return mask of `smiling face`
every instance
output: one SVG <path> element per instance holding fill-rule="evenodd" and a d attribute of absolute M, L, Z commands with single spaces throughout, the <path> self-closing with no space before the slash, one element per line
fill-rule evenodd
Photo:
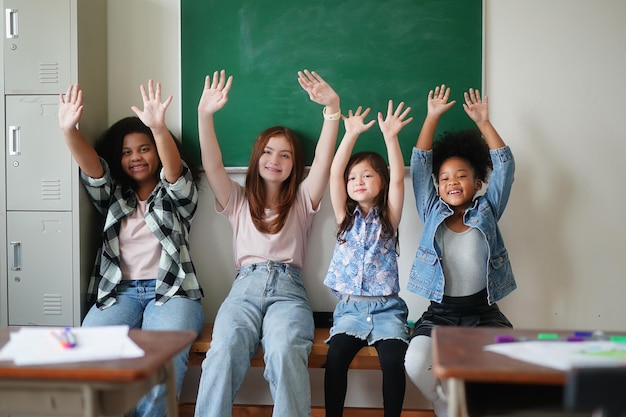
<path fill-rule="evenodd" d="M 476 192 L 482 188 L 482 181 L 476 178 L 472 167 L 466 160 L 456 157 L 451 157 L 442 163 L 439 173 L 438 180 L 438 191 L 440 196 L 450 207 L 455 208 L 463 209 L 467 208 L 475 196 Z"/>
<path fill-rule="evenodd" d="M 146 134 L 142 133 L 130 133 L 124 137 L 122 150 L 121 161 L 122 171 L 136 183 L 137 188 L 150 187 L 151 190 L 158 183 L 158 172 L 160 165 L 160 160 L 157 151 L 156 146 Z"/>
<path fill-rule="evenodd" d="M 291 144 L 288 139 L 283 136 L 272 136 L 269 139 L 259 159 L 259 174 L 265 181 L 272 182 L 282 183 L 290 177 L 293 168 L 294 160 L 293 150 Z"/>
<path fill-rule="evenodd" d="M 373 168 L 368 160 L 362 160 L 352 166 L 348 174 L 346 183 L 348 196 L 359 204 L 360 208 L 366 213 L 375 205 L 377 198 L 381 191 L 382 187 L 382 180 L 378 172 Z"/>

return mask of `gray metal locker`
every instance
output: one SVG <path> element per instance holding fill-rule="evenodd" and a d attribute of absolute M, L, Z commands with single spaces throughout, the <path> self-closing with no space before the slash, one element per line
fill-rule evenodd
<path fill-rule="evenodd" d="M 9 325 L 66 325 L 72 322 L 73 313 L 72 296 L 73 289 L 72 280 L 72 212 L 36 212 L 8 212 L 7 239 L 9 243 L 8 271 Z"/>
<path fill-rule="evenodd" d="M 5 94 L 56 94 L 64 91 L 71 82 L 71 58 L 70 44 L 72 33 L 70 1 L 66 0 L 3 0 L 4 20 L 4 68 Z"/>
<path fill-rule="evenodd" d="M 53 95 L 45 96 L 6 96 L 6 178 L 7 210 L 34 210 L 71 211 L 72 160 L 71 155 L 65 144 L 64 139 L 58 126 L 58 97 Z"/>
<path fill-rule="evenodd" d="M 79 325 L 86 310 L 86 290 L 100 234 L 96 213 L 80 184 L 77 165 L 73 160 L 58 126 L 58 94 L 65 92 L 70 84 L 79 82 L 86 93 L 84 101 L 86 110 L 81 120 L 81 130 L 88 140 L 94 140 L 107 126 L 107 0 L 0 0 L 4 15 L 1 22 L 4 36 L 0 58 L 3 73 L 0 77 L 0 124 L 4 130 L 4 146 L 0 147 L 0 218 L 0 325 Z"/>

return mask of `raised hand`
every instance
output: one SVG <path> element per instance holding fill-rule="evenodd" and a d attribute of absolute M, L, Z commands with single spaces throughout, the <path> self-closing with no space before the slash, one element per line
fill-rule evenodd
<path fill-rule="evenodd" d="M 362 106 L 359 106 L 354 113 L 351 109 L 348 112 L 348 116 L 342 116 L 344 123 L 346 134 L 353 134 L 358 135 L 366 131 L 374 125 L 376 121 L 372 120 L 366 124 L 364 121 L 365 117 L 368 115 L 371 109 L 367 108 L 362 112 Z"/>
<path fill-rule="evenodd" d="M 476 123 L 484 122 L 489 120 L 488 109 L 488 98 L 486 95 L 483 102 L 481 99 L 480 92 L 481 91 L 470 88 L 469 91 L 464 93 L 465 102 L 463 105 L 463 107 L 468 116 Z"/>
<path fill-rule="evenodd" d="M 416 145 L 416 148 L 423 150 L 430 150 L 432 147 L 434 136 L 440 117 L 452 107 L 457 102 L 453 100 L 449 102 L 450 88 L 443 84 L 429 91 L 427 101 L 427 114 L 420 131 Z"/>
<path fill-rule="evenodd" d="M 448 102 L 450 93 L 450 88 L 445 86 L 445 84 L 440 85 L 442 86 L 437 86 L 434 90 L 430 90 L 428 95 L 427 106 L 427 115 L 439 116 L 449 110 L 456 102 L 455 100 Z"/>
<path fill-rule="evenodd" d="M 131 106 L 131 110 L 136 114 L 145 125 L 152 129 L 161 129 L 166 127 L 165 118 L 165 113 L 173 98 L 171 95 L 163 102 L 161 102 L 161 84 L 157 82 L 155 88 L 153 80 L 149 80 L 147 92 L 143 84 L 139 86 L 143 101 L 143 110 L 142 110 L 135 106 Z"/>
<path fill-rule="evenodd" d="M 65 94 L 59 94 L 59 107 L 58 114 L 59 126 L 62 132 L 67 146 L 74 159 L 82 171 L 91 178 L 101 178 L 104 173 L 104 169 L 101 163 L 98 155 L 92 145 L 87 141 L 79 130 L 77 125 L 82 117 L 83 109 L 82 98 L 83 94 L 78 84 L 72 84 L 68 88 Z"/>
<path fill-rule="evenodd" d="M 213 79 L 207 75 L 204 80 L 204 90 L 202 90 L 202 95 L 198 104 L 198 113 L 212 114 L 223 108 L 228 100 L 228 93 L 233 82 L 233 77 L 232 75 L 226 78 L 226 71 L 224 70 L 213 72 Z"/>
<path fill-rule="evenodd" d="M 406 118 L 411 110 L 411 107 L 407 107 L 403 110 L 405 103 L 403 102 L 399 103 L 394 112 L 393 105 L 393 101 L 389 99 L 386 119 L 380 111 L 378 114 L 378 120 L 380 128 L 385 140 L 396 137 L 403 127 L 412 121 L 413 117 Z"/>
<path fill-rule="evenodd" d="M 298 71 L 298 81 L 301 86 L 308 94 L 311 100 L 321 105 L 332 107 L 336 107 L 336 109 L 332 108 L 330 109 L 339 111 L 339 96 L 328 83 L 324 81 L 322 77 L 318 75 L 315 71 L 309 71 L 305 69 L 304 71 Z"/>
<path fill-rule="evenodd" d="M 58 113 L 59 123 L 59 127 L 63 130 L 67 130 L 75 128 L 81 118 L 83 110 L 82 99 L 82 90 L 80 90 L 78 84 L 71 84 L 68 88 L 65 94 L 60 94 L 59 99 L 59 109 Z"/>

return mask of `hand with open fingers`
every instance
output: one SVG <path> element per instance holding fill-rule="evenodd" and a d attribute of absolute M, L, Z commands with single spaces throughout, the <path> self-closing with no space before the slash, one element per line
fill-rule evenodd
<path fill-rule="evenodd" d="M 321 105 L 328 106 L 332 112 L 339 111 L 339 102 L 340 100 L 338 95 L 324 79 L 314 71 L 305 70 L 301 71 L 298 71 L 298 81 L 301 86 L 308 94 L 311 100 Z"/>
<path fill-rule="evenodd" d="M 156 84 L 150 79 L 148 83 L 147 91 L 144 85 L 140 85 L 140 90 L 143 102 L 143 111 L 136 106 L 132 106 L 131 109 L 140 119 L 145 125 L 152 129 L 162 129 L 166 127 L 165 118 L 165 113 L 173 98 L 171 95 L 163 102 L 161 100 L 161 84 L 157 82 Z"/>
<path fill-rule="evenodd" d="M 488 109 L 488 98 L 486 95 L 482 101 L 480 94 L 480 91 L 477 89 L 470 88 L 469 91 L 464 93 L 465 102 L 463 105 L 463 107 L 468 116 L 476 123 L 487 121 L 489 120 Z"/>
<path fill-rule="evenodd" d="M 408 124 L 413 120 L 413 117 L 407 117 L 412 108 L 410 107 L 404 108 L 405 102 L 400 102 L 394 111 L 393 101 L 389 99 L 386 119 L 380 111 L 378 114 L 378 120 L 380 128 L 385 140 L 397 137 L 402 128 Z"/>
<path fill-rule="evenodd" d="M 71 84 L 68 88 L 65 94 L 60 94 L 59 99 L 59 112 L 58 110 L 59 127 L 63 130 L 67 130 L 75 128 L 80 120 L 83 112 L 82 97 L 82 90 L 80 90 L 78 84 Z"/>
<path fill-rule="evenodd" d="M 198 113 L 213 114 L 215 113 L 224 107 L 228 100 L 228 94 L 231 88 L 233 77 L 232 75 L 227 78 L 225 70 L 218 71 L 214 71 L 212 80 L 208 74 L 205 78 L 205 83 L 198 107 Z"/>
<path fill-rule="evenodd" d="M 364 110 L 362 110 L 362 106 L 358 106 L 358 107 L 354 113 L 351 109 L 348 112 L 348 116 L 342 116 L 346 133 L 350 133 L 358 135 L 366 131 L 373 126 L 376 122 L 376 120 L 372 120 L 366 123 L 364 120 L 370 112 L 371 108 L 367 108 Z"/>
<path fill-rule="evenodd" d="M 448 102 L 450 94 L 450 88 L 443 84 L 440 86 L 435 87 L 434 91 L 432 90 L 429 91 L 427 103 L 427 113 L 430 115 L 436 115 L 440 116 L 451 108 L 456 102 L 455 100 Z"/>

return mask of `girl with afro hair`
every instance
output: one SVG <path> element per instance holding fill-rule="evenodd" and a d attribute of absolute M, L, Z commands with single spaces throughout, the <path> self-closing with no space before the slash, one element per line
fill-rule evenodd
<path fill-rule="evenodd" d="M 464 93 L 464 111 L 475 123 L 478 129 L 445 133 L 433 144 L 434 133 L 440 117 L 454 105 L 456 101 L 449 101 L 450 88 L 443 85 L 428 93 L 427 114 L 412 155 L 411 172 L 418 213 L 424 226 L 414 262 L 409 277 L 408 290 L 430 300 L 430 305 L 417 322 L 405 358 L 405 368 L 409 377 L 428 400 L 432 401 L 435 414 L 439 417 L 447 415 L 445 396 L 432 372 L 431 349 L 431 329 L 436 326 L 470 326 L 513 327 L 495 303 L 517 288 L 507 253 L 498 225 L 510 195 L 515 166 L 512 152 L 489 121 L 487 96 L 482 100 L 479 91 L 472 89 Z M 479 193 L 488 179 L 489 183 L 484 193 Z"/>

